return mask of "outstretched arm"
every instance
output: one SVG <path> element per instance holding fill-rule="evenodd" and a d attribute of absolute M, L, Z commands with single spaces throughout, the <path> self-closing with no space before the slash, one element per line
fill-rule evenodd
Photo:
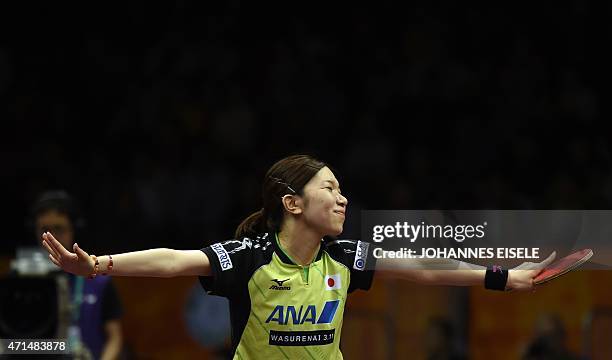
<path fill-rule="evenodd" d="M 484 284 L 486 268 L 482 266 L 451 259 L 388 259 L 378 259 L 376 268 L 384 274 L 389 276 L 413 281 L 424 284 L 433 285 L 471 286 Z M 526 262 L 514 268 L 509 270 L 506 288 L 509 290 L 529 290 L 533 289 L 534 285 L 533 279 L 549 264 L 554 260 L 557 252 L 553 252 L 548 258 L 539 263 Z"/>
<path fill-rule="evenodd" d="M 176 250 L 164 248 L 153 249 L 112 255 L 113 263 L 112 271 L 108 272 L 110 256 L 102 256 L 98 257 L 100 273 L 107 272 L 111 275 L 120 276 L 163 277 L 188 276 L 207 276 L 211 274 L 210 262 L 207 256 L 200 250 Z M 73 247 L 73 253 L 67 250 L 55 239 L 51 233 L 47 232 L 42 235 L 43 247 L 48 251 L 50 260 L 57 266 L 67 272 L 82 276 L 87 276 L 93 273 L 95 262 L 92 257 L 83 250 L 75 243 Z"/>

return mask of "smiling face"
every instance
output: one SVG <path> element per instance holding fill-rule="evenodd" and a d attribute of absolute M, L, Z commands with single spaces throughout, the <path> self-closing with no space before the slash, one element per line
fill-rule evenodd
<path fill-rule="evenodd" d="M 338 236 L 342 231 L 345 218 L 348 201 L 341 193 L 340 186 L 332 171 L 328 167 L 324 167 L 315 174 L 303 188 L 302 217 L 306 224 L 325 235 Z"/>

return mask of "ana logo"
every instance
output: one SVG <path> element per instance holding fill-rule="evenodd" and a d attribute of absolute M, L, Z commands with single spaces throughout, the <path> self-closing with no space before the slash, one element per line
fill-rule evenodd
<path fill-rule="evenodd" d="M 341 289 L 341 278 L 339 274 L 334 274 L 332 275 L 326 275 L 324 280 L 325 282 L 326 290 L 336 290 Z"/>
<path fill-rule="evenodd" d="M 325 324 L 330 323 L 333 321 L 339 305 L 339 300 L 334 300 L 325 302 L 324 306 L 319 316 L 317 318 L 317 309 L 315 305 L 301 305 L 298 310 L 293 306 L 289 306 L 277 305 L 267 319 L 265 323 L 275 322 L 281 325 L 300 325 L 305 323 L 318 324 Z"/>
<path fill-rule="evenodd" d="M 283 286 L 284 283 L 290 279 L 281 280 L 275 279 L 270 280 L 278 285 L 273 285 L 268 289 L 275 290 L 290 290 L 290 286 Z"/>

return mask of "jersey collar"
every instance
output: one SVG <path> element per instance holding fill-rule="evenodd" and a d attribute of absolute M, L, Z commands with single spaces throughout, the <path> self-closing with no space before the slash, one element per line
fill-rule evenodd
<path fill-rule="evenodd" d="M 274 240 L 272 241 L 276 254 L 278 255 L 282 262 L 292 265 L 297 265 L 286 253 L 282 248 L 280 245 L 277 234 L 273 232 Z M 318 252 L 313 262 L 320 260 L 323 254 L 324 248 L 324 243 L 322 240 Z"/>

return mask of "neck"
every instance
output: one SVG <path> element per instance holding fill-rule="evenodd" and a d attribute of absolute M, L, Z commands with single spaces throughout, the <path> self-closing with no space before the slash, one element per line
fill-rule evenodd
<path fill-rule="evenodd" d="M 278 239 L 285 252 L 295 261 L 300 265 L 309 265 L 315 258 L 320 248 L 322 235 L 314 231 L 310 228 L 294 221 L 286 221 L 278 234 Z"/>

